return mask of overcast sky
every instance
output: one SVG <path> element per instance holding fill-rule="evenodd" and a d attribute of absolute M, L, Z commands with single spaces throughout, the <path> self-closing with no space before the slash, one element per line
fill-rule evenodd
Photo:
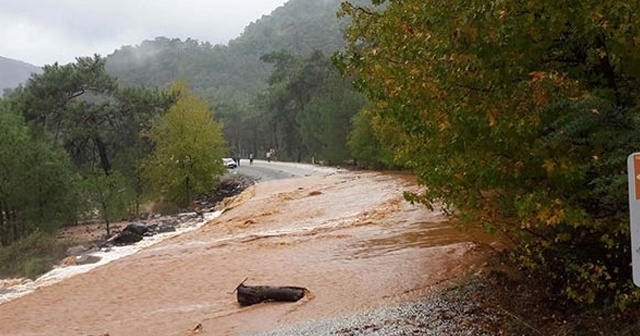
<path fill-rule="evenodd" d="M 214 44 L 225 44 L 242 33 L 244 27 L 284 4 L 288 0 L 72 0 L 0 0 L 0 56 L 21 60 L 39 66 L 56 62 L 64 64 L 74 61 L 77 56 L 90 56 L 95 53 L 105 56 L 124 45 L 138 45 L 144 40 L 149 40 L 159 36 L 185 39 L 189 37 Z"/>

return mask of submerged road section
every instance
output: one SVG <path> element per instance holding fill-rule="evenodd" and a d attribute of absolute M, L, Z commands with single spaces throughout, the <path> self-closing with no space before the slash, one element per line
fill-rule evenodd
<path fill-rule="evenodd" d="M 475 237 L 458 232 L 449 225 L 442 214 L 404 201 L 402 191 L 418 189 L 413 177 L 372 172 L 353 172 L 315 166 L 255 161 L 253 167 L 245 163 L 235 173 L 246 173 L 263 180 L 227 203 L 228 210 L 196 230 L 173 237 L 85 273 L 80 274 L 0 305 L 0 336 L 31 335 L 193 335 L 193 329 L 200 335 L 241 335 L 267 331 L 317 320 L 346 316 L 421 298 L 428 292 L 465 272 L 480 258 Z M 265 303 L 247 307 L 240 307 L 231 291 L 246 277 L 248 285 L 300 286 L 311 290 L 302 300 L 294 303 Z"/>
<path fill-rule="evenodd" d="M 230 174 L 241 174 L 263 182 L 265 181 L 301 177 L 334 173 L 339 171 L 335 168 L 300 163 L 282 162 L 273 161 L 269 162 L 261 160 L 254 160 L 253 164 L 250 164 L 249 160 L 243 159 L 239 167 L 230 170 Z"/>

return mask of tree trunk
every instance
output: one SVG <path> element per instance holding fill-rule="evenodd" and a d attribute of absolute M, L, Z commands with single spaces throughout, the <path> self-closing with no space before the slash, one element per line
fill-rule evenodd
<path fill-rule="evenodd" d="M 187 177 L 185 179 L 185 190 L 186 194 L 187 206 L 191 205 L 192 200 L 191 187 L 190 179 L 191 178 Z"/>
<path fill-rule="evenodd" d="M 110 237 L 111 232 L 110 227 L 110 223 L 108 210 L 107 205 L 105 201 L 102 201 L 101 203 L 103 215 L 103 217 L 106 227 L 106 236 L 109 237 Z"/>
<path fill-rule="evenodd" d="M 285 287 L 273 286 L 246 286 L 243 281 L 236 289 L 237 293 L 237 301 L 242 306 L 247 306 L 263 302 L 276 301 L 291 302 L 295 302 L 303 298 L 308 289 L 302 287 L 284 286 Z"/>
<path fill-rule="evenodd" d="M 101 165 L 105 174 L 105 175 L 109 175 L 111 170 L 111 166 L 108 158 L 106 146 L 105 144 L 100 137 L 95 137 L 94 140 L 96 145 L 98 149 L 99 156 L 101 161 Z"/>

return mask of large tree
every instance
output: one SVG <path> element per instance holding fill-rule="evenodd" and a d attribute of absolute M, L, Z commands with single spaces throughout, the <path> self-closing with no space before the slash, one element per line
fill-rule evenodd
<path fill-rule="evenodd" d="M 5 102 L 0 99 L 0 170 L 0 246 L 7 245 L 27 236 L 36 230 L 53 232 L 75 217 L 76 209 L 75 177 L 66 153 L 49 140 L 33 136 L 21 116 Z"/>
<path fill-rule="evenodd" d="M 405 1 L 373 1 L 377 5 L 365 7 L 343 3 L 342 12 L 353 20 L 347 31 L 349 46 L 339 57 L 344 72 L 358 76 L 358 86 L 375 102 L 377 118 L 401 125 L 403 140 L 390 142 L 397 159 L 416 170 L 425 192 L 412 198 L 430 206 L 442 201 L 451 216 L 468 225 L 477 225 L 506 234 L 514 243 L 514 258 L 520 266 L 547 278 L 554 289 L 573 300 L 588 303 L 614 297 L 621 304 L 638 295 L 631 283 L 625 164 L 626 155 L 640 148 L 637 88 L 640 69 L 637 50 L 640 39 L 640 3 L 613 1 L 431 1 L 409 0 Z"/>
<path fill-rule="evenodd" d="M 105 59 L 97 56 L 78 58 L 75 63 L 60 66 L 57 63 L 45 66 L 42 74 L 34 74 L 24 87 L 18 89 L 9 98 L 17 110 L 21 111 L 28 123 L 42 134 L 60 143 L 65 147 L 76 164 L 90 170 L 94 163 L 107 174 L 112 170 L 106 134 L 113 122 L 117 109 L 108 101 L 117 88 L 116 80 L 104 71 Z"/>
<path fill-rule="evenodd" d="M 144 162 L 143 171 L 157 192 L 167 201 L 181 207 L 189 205 L 194 198 L 212 191 L 217 183 L 219 176 L 223 174 L 225 170 L 221 160 L 226 151 L 226 144 L 222 135 L 222 125 L 214 120 L 208 104 L 189 90 L 185 82 L 179 81 L 172 85 L 170 91 L 178 96 L 177 102 L 172 106 L 166 114 L 154 120 L 150 129 L 143 134 L 154 143 L 155 148 L 151 156 Z"/>
<path fill-rule="evenodd" d="M 352 88 L 348 79 L 341 78 L 330 59 L 317 49 L 306 56 L 296 56 L 283 52 L 262 55 L 263 61 L 274 64 L 274 69 L 270 77 L 270 85 L 264 97 L 265 116 L 272 133 L 271 147 L 277 149 L 280 158 L 299 161 L 310 156 L 329 162 L 340 162 L 350 158 L 350 154 L 346 144 L 346 138 L 349 132 L 351 118 L 364 104 L 364 97 Z"/>
<path fill-rule="evenodd" d="M 127 212 L 136 213 L 145 186 L 137 168 L 140 160 L 150 152 L 151 146 L 138 136 L 141 131 L 148 129 L 152 118 L 163 113 L 174 100 L 173 96 L 162 91 L 144 88 L 118 87 L 115 78 L 105 73 L 105 59 L 97 56 L 77 58 L 76 62 L 63 65 L 56 64 L 45 66 L 43 72 L 32 76 L 24 86 L 11 93 L 7 100 L 15 110 L 21 112 L 31 129 L 40 137 L 52 140 L 63 147 L 79 172 L 83 175 L 83 185 L 92 188 L 83 188 L 92 212 L 97 209 L 103 219 L 122 217 Z M 125 188 L 125 194 L 136 196 L 129 210 L 117 204 L 122 198 L 101 196 L 120 194 Z M 120 216 L 113 210 L 120 209 Z M 97 176 L 102 173 L 105 177 Z"/>
<path fill-rule="evenodd" d="M 353 89 L 349 80 L 342 78 L 332 64 L 326 63 L 325 72 L 322 78 L 320 87 L 316 90 L 306 106 L 297 116 L 302 140 L 310 155 L 329 164 L 341 164 L 353 157 L 347 143 L 347 138 L 352 127 L 351 118 L 364 106 L 365 100 L 363 95 Z"/>

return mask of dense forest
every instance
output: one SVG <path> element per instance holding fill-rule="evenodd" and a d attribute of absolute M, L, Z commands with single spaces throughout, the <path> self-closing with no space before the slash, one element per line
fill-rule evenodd
<path fill-rule="evenodd" d="M 220 158 L 229 155 L 264 157 L 267 150 L 274 150 L 277 159 L 300 161 L 310 159 L 339 164 L 353 158 L 347 145 L 352 116 L 365 105 L 366 99 L 352 87 L 351 80 L 340 75 L 331 60 L 332 53 L 345 45 L 342 32 L 345 24 L 336 17 L 339 1 L 318 1 L 299 0 L 290 2 L 246 27 L 242 35 L 225 46 L 196 41 L 159 37 L 134 47 L 124 46 L 108 56 L 82 57 L 67 65 L 47 65 L 24 84 L 9 92 L 0 102 L 2 144 L 0 161 L 0 247 L 15 246 L 32 236 L 55 232 L 63 226 L 85 220 L 102 220 L 109 236 L 111 222 L 138 215 L 143 204 L 156 203 L 156 211 L 185 208 L 195 199 L 213 191 L 224 170 Z M 0 274 L 22 274 L 21 265 L 2 263 Z M 46 270 L 45 262 L 26 260 L 25 268 Z"/>
<path fill-rule="evenodd" d="M 347 30 L 348 47 L 336 57 L 343 73 L 356 77 L 356 85 L 374 104 L 364 112 L 384 145 L 391 149 L 399 162 L 414 170 L 425 187 L 423 193 L 408 195 L 411 200 L 430 206 L 443 203 L 451 218 L 464 227 L 478 227 L 507 236 L 512 246 L 510 260 L 533 278 L 544 279 L 550 292 L 583 305 L 614 304 L 621 308 L 640 298 L 640 293 L 632 283 L 626 164 L 627 156 L 640 148 L 638 81 L 640 77 L 637 48 L 640 41 L 640 4 L 636 2 L 601 1 L 497 1 L 460 1 L 432 2 L 408 1 L 375 1 L 389 5 L 385 7 L 366 7 L 343 3 L 341 14 L 353 20 Z"/>
<path fill-rule="evenodd" d="M 267 150 L 274 149 L 280 158 L 286 160 L 304 160 L 313 156 L 323 161 L 341 162 L 352 158 L 345 145 L 351 117 L 357 101 L 363 101 L 350 87 L 349 81 L 338 79 L 330 61 L 331 54 L 346 45 L 342 34 L 348 20 L 337 19 L 340 0 L 297 0 L 289 2 L 246 27 L 242 35 L 225 45 L 215 45 L 190 39 L 185 40 L 158 37 L 135 46 L 125 46 L 108 55 L 106 68 L 123 86 L 140 85 L 165 88 L 178 79 L 184 79 L 192 89 L 211 104 L 216 118 L 225 124 L 225 136 L 233 153 L 247 157 L 250 152 L 263 158 Z M 311 102 L 310 108 L 317 108 L 318 96 L 323 94 L 327 100 L 331 93 L 317 91 L 325 85 L 317 81 L 330 81 L 336 95 L 343 87 L 348 95 L 353 95 L 346 104 L 352 104 L 349 111 L 342 110 L 338 121 L 328 117 L 318 121 L 301 114 L 307 103 Z M 318 124 L 325 119 L 328 123 L 322 127 L 327 133 L 338 123 L 340 136 L 336 139 L 318 134 L 301 134 L 306 130 L 315 130 L 311 123 Z M 341 146 L 337 151 L 340 155 L 325 156 L 322 147 L 331 146 L 330 141 Z M 312 75 L 303 72 L 314 67 L 318 71 Z M 302 94 L 293 92 L 307 90 Z"/>
<path fill-rule="evenodd" d="M 407 194 L 407 199 L 432 207 L 442 205 L 452 220 L 466 228 L 478 227 L 505 236 L 510 241 L 509 260 L 529 276 L 546 282 L 550 293 L 583 305 L 614 305 L 622 309 L 640 300 L 631 280 L 625 157 L 640 148 L 637 83 L 640 73 L 637 50 L 640 39 L 640 5 L 613 1 L 554 2 L 542 4 L 532 1 L 351 1 L 293 0 L 248 26 L 242 35 L 225 46 L 163 37 L 118 49 L 108 57 L 80 58 L 68 66 L 50 65 L 0 102 L 0 136 L 3 144 L 0 157 L 0 245 L 8 246 L 38 230 L 52 231 L 96 211 L 105 223 L 132 213 L 152 195 L 182 206 L 213 187 L 223 168 L 216 158 L 226 154 L 263 156 L 273 148 L 278 159 L 293 161 L 319 160 L 331 165 L 354 162 L 360 165 L 411 169 L 424 187 L 422 193 Z M 189 150 L 173 153 L 171 143 L 186 141 L 179 131 L 186 126 L 205 146 L 178 146 Z"/>

